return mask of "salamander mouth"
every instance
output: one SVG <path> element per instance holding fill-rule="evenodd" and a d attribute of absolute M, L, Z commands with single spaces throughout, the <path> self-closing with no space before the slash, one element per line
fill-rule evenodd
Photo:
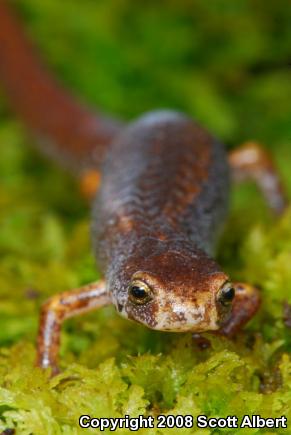
<path fill-rule="evenodd" d="M 218 313 L 214 305 L 209 311 L 209 307 L 204 305 L 196 305 L 177 303 L 170 306 L 159 306 L 150 325 L 146 325 L 154 330 L 173 332 L 200 332 L 213 331 L 219 329 Z"/>

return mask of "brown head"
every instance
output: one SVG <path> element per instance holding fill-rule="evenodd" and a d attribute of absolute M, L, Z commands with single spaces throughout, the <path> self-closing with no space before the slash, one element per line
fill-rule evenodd
<path fill-rule="evenodd" d="M 149 238 L 140 240 L 131 253 L 123 257 L 121 262 L 116 262 L 108 277 L 108 284 L 113 297 L 113 302 L 122 316 L 138 322 L 157 330 L 179 332 L 186 331 L 201 332 L 211 330 L 217 330 L 230 312 L 232 301 L 234 297 L 234 290 L 227 275 L 220 270 L 218 265 L 202 251 L 184 242 L 183 246 L 175 243 L 175 248 L 164 241 Z"/>

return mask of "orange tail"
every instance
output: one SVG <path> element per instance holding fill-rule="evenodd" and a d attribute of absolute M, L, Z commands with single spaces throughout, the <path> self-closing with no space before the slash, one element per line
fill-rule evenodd
<path fill-rule="evenodd" d="M 121 128 L 121 123 L 92 112 L 87 108 L 76 101 L 66 92 L 62 88 L 45 69 L 25 35 L 17 18 L 9 8 L 5 0 L 0 0 L 0 80 L 3 85 L 13 110 L 21 117 L 36 138 L 43 151 L 73 170 L 79 173 L 85 169 L 98 167 L 108 146 Z"/>

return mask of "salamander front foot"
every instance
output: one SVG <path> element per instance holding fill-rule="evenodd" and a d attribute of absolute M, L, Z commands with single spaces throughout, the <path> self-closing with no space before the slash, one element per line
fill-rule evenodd
<path fill-rule="evenodd" d="M 56 375 L 59 371 L 57 362 L 60 344 L 61 325 L 68 318 L 103 307 L 103 306 L 111 304 L 111 299 L 106 289 L 105 281 L 99 281 L 74 290 L 62 293 L 49 299 L 42 307 L 40 318 L 39 331 L 37 341 L 37 365 L 43 368 L 52 368 L 52 375 Z"/>

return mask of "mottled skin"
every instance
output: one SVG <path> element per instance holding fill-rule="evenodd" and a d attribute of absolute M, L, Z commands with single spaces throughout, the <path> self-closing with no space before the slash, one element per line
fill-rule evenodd
<path fill-rule="evenodd" d="M 105 280 L 54 296 L 45 303 L 42 308 L 37 346 L 37 363 L 42 367 L 51 367 L 54 374 L 58 371 L 57 360 L 62 322 L 67 318 L 113 303 L 121 315 L 154 329 L 169 331 L 216 331 L 231 336 L 253 316 L 258 308 L 260 299 L 257 290 L 251 286 L 240 283 L 231 285 L 227 276 L 212 258 L 216 238 L 223 223 L 228 208 L 230 165 L 240 179 L 248 177 L 256 181 L 274 211 L 281 214 L 286 204 L 279 178 L 270 159 L 257 144 L 247 144 L 230 156 L 229 163 L 222 145 L 203 129 L 186 116 L 172 111 L 153 112 L 142 117 L 122 130 L 122 123 L 90 112 L 64 92 L 44 69 L 5 1 L 0 1 L 0 77 L 13 108 L 21 116 L 32 133 L 38 138 L 46 152 L 82 176 L 82 191 L 91 197 L 101 182 L 100 190 L 93 202 L 92 238 L 96 256 Z"/>

